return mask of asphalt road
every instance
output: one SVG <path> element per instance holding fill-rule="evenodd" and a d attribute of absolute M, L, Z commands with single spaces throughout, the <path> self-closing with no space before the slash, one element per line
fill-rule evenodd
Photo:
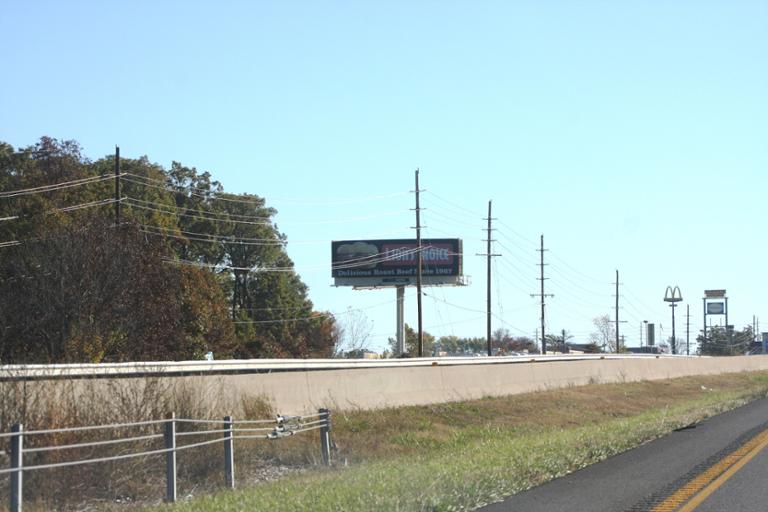
<path fill-rule="evenodd" d="M 630 512 L 649 511 L 669 501 L 668 497 L 709 468 L 714 468 L 735 457 L 725 457 L 743 445 L 768 429 L 768 399 L 763 399 L 709 419 L 694 426 L 674 432 L 662 438 L 517 495 L 480 509 L 484 512 L 572 512 L 576 511 L 595 512 Z M 763 478 L 768 472 L 768 449 L 761 449 L 752 451 L 753 458 L 739 469 L 735 467 L 731 469 L 732 475 L 694 509 L 698 511 L 768 511 L 768 486 Z"/>
<path fill-rule="evenodd" d="M 768 486 L 765 478 L 768 473 L 768 450 L 762 450 L 759 454 L 731 477 L 696 508 L 696 512 L 751 512 L 768 510 Z"/>

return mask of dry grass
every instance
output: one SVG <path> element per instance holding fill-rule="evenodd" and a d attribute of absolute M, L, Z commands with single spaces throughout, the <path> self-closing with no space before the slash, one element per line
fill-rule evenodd
<path fill-rule="evenodd" d="M 768 385 L 768 375 L 744 373 L 713 376 L 701 376 L 661 381 L 620 384 L 592 385 L 480 400 L 423 406 L 394 408 L 372 412 L 362 411 L 339 412 L 334 415 L 334 438 L 341 451 L 341 456 L 354 463 L 385 457 L 406 455 L 421 452 L 427 447 L 438 447 L 453 440 L 457 433 L 463 430 L 484 429 L 523 433 L 538 430 L 570 428 L 601 423 L 613 419 L 631 417 L 652 409 L 671 407 L 712 392 L 748 392 Z"/>
<path fill-rule="evenodd" d="M 23 423 L 25 431 L 132 422 L 162 419 L 172 410 L 179 418 L 218 419 L 231 415 L 239 419 L 274 419 L 274 412 L 269 402 L 258 396 L 227 397 L 221 382 L 204 388 L 183 383 L 169 384 L 168 379 L 149 378 L 111 381 L 66 380 L 41 382 L 0 382 L 0 432 L 8 432 L 13 423 Z M 112 504 L 159 503 L 164 495 L 165 479 L 163 454 L 145 457 L 71 467 L 29 471 L 24 474 L 24 505 L 26 510 L 100 510 Z M 179 490 L 181 496 L 211 492 L 223 486 L 223 445 L 217 445 L 181 452 L 177 454 Z M 274 469 L 281 464 L 275 460 L 280 448 L 270 441 L 240 441 L 235 452 L 240 480 L 253 482 L 270 479 L 293 468 Z M 164 448 L 162 438 L 128 444 L 27 454 L 24 461 L 27 466 L 104 457 Z M 162 424 L 114 430 L 59 433 L 24 437 L 25 448 L 71 444 L 162 433 Z M 8 503 L 8 476 L 0 477 L 0 511 Z M 8 467 L 9 439 L 0 439 L 0 467 Z M 207 425 L 177 424 L 178 432 L 222 427 Z M 182 440 L 179 445 L 212 438 L 195 436 Z"/>
<path fill-rule="evenodd" d="M 443 457 L 462 446 L 471 446 L 477 439 L 493 440 L 499 438 L 524 440 L 545 433 L 576 431 L 591 426 L 602 428 L 607 424 L 669 409 L 690 410 L 693 418 L 708 414 L 721 402 L 732 406 L 740 400 L 765 394 L 768 389 L 768 372 L 685 378 L 667 381 L 575 387 L 507 397 L 373 411 L 333 411 L 333 438 L 337 446 L 336 461 L 360 467 L 381 463 L 400 465 L 413 459 L 424 460 Z M 26 430 L 158 419 L 175 410 L 178 417 L 219 418 L 229 414 L 242 419 L 261 419 L 273 417 L 273 405 L 260 397 L 246 396 L 233 397 L 223 392 L 223 384 L 201 388 L 188 385 L 171 386 L 163 379 L 148 379 L 139 384 L 132 380 L 116 381 L 106 390 L 87 381 L 61 381 L 35 385 L 7 382 L 0 383 L 0 431 L 8 431 L 12 423 L 23 423 Z M 112 510 L 159 503 L 164 495 L 164 468 L 162 455 L 147 458 L 25 473 L 25 510 Z M 272 442 L 262 441 L 238 442 L 235 451 L 238 487 L 275 479 L 319 464 L 319 441 L 312 433 Z M 223 447 L 215 446 L 178 453 L 180 498 L 205 495 L 223 488 Z M 96 457 L 119 452 L 120 448 L 74 450 L 59 454 L 32 456 L 25 463 L 31 464 Z M 27 446 L 84 442 L 115 436 L 111 433 L 65 434 L 25 440 Z M 0 510 L 7 504 L 7 476 L 0 479 Z M 146 443 L 133 447 L 130 451 L 162 447 Z M 150 431 L 138 429 L 125 435 L 138 435 Z M 0 467 L 7 467 L 7 457 L 0 456 Z M 655 425 L 653 433 L 672 427 Z M 303 480 L 289 477 L 301 489 Z"/>
<path fill-rule="evenodd" d="M 420 407 L 408 407 L 369 412 L 360 411 L 335 414 L 334 436 L 341 449 L 340 454 L 355 463 L 336 471 L 314 471 L 236 492 L 221 492 L 162 510 L 213 512 L 249 510 L 314 511 L 407 511 L 470 510 L 617 454 L 695 421 L 765 396 L 768 391 L 768 373 L 758 373 L 689 378 L 636 384 L 596 385 L 507 397 Z"/>

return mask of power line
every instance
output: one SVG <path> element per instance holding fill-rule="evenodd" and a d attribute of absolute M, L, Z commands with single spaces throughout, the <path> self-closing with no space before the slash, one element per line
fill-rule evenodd
<path fill-rule="evenodd" d="M 86 203 L 58 208 L 57 208 L 39 213 L 38 215 L 50 215 L 56 213 L 64 213 L 97 206 L 102 206 L 112 204 L 116 202 L 114 199 L 105 199 L 103 200 L 93 201 Z M 34 215 L 19 215 L 15 216 L 0 218 L 0 221 L 8 221 L 34 217 Z"/>
<path fill-rule="evenodd" d="M 171 264 L 192 266 L 217 270 L 227 270 L 257 272 L 296 272 L 295 266 L 281 267 L 239 267 L 220 264 L 214 264 L 190 260 L 178 259 L 164 258 L 163 261 Z M 367 264 L 379 263 L 401 258 L 410 254 L 418 252 L 418 249 L 412 249 L 388 256 L 373 258 L 368 256 L 345 261 L 343 263 L 331 266 L 332 270 L 355 268 Z M 318 265 L 311 267 L 306 267 L 306 269 L 322 269 L 328 267 L 325 265 Z M 433 246 L 424 246 L 421 250 L 429 250 Z"/>
<path fill-rule="evenodd" d="M 169 215 L 174 215 L 187 218 L 192 218 L 209 221 L 216 222 L 237 224 L 254 225 L 269 226 L 273 224 L 270 222 L 241 220 L 230 218 L 217 218 L 205 215 L 183 213 L 139 204 L 139 200 L 129 197 L 125 197 L 126 203 L 132 207 Z M 145 201 L 140 201 L 144 203 L 150 203 Z"/>
<path fill-rule="evenodd" d="M 266 208 L 264 198 L 248 199 L 240 199 L 225 197 L 220 197 L 213 194 L 222 194 L 225 192 L 213 192 L 206 194 L 202 194 L 194 192 L 189 189 L 175 189 L 165 185 L 157 185 L 153 183 L 140 181 L 145 178 L 129 173 L 125 173 L 126 176 L 137 177 L 141 179 L 136 179 L 129 177 L 124 178 L 125 181 L 132 183 L 136 185 L 144 186 L 153 188 L 176 194 L 182 193 L 186 193 L 192 196 L 199 197 L 211 201 L 221 201 L 225 202 L 250 205 L 259 208 Z M 227 194 L 230 195 L 237 195 L 235 194 Z"/>
<path fill-rule="evenodd" d="M 234 324 L 257 324 L 280 323 L 286 323 L 302 321 L 307 321 L 322 318 L 327 318 L 331 317 L 336 318 L 354 312 L 360 312 L 372 309 L 386 305 L 391 305 L 394 301 L 388 301 L 361 308 L 349 308 L 340 312 L 316 312 L 309 316 L 303 317 L 297 317 L 285 319 L 259 320 L 241 320 L 233 321 Z M 237 311 L 263 311 L 286 310 L 298 310 L 305 309 L 305 307 L 289 307 L 287 308 L 242 308 Z"/>
<path fill-rule="evenodd" d="M 255 220 L 268 221 L 272 219 L 272 216 L 263 216 L 253 215 L 235 214 L 230 212 L 222 211 L 221 212 L 206 210 L 199 211 L 188 208 L 151 201 L 144 200 L 128 196 L 126 200 L 132 203 L 141 203 L 147 205 L 151 205 L 160 208 L 164 208 L 169 210 L 168 214 L 175 214 L 180 216 L 184 216 L 181 212 L 197 211 L 198 214 L 204 214 L 208 216 L 213 216 L 226 217 L 222 220 L 240 219 L 245 220 Z M 264 224 L 270 224 L 265 222 Z"/>
<path fill-rule="evenodd" d="M 232 215 L 225 212 L 217 212 L 182 213 L 178 211 L 174 211 L 170 208 L 183 209 L 179 207 L 174 207 L 128 197 L 128 202 L 131 206 L 166 214 L 173 215 L 177 215 L 181 217 L 194 218 L 215 222 L 256 225 L 273 225 L 277 222 L 263 222 L 273 217 Z M 392 210 L 373 215 L 356 217 L 347 217 L 338 219 L 334 219 L 311 221 L 301 221 L 281 220 L 279 224 L 300 225 L 314 225 L 331 224 L 352 223 L 388 217 L 395 217 L 407 213 L 401 210 Z M 157 205 L 155 208 L 136 203 L 152 204 Z M 228 218 L 229 216 L 252 220 L 243 220 Z M 184 209 L 185 212 L 193 211 L 195 210 Z M 215 218 L 211 216 L 225 217 L 223 218 Z M 198 213 L 204 213 L 207 215 L 202 215 Z M 253 221 L 257 219 L 262 222 Z"/>
<path fill-rule="evenodd" d="M 425 191 L 428 195 L 433 197 L 454 208 L 462 210 L 470 215 L 475 218 L 480 217 L 484 214 L 481 211 L 480 213 L 471 210 L 457 203 L 444 198 L 435 193 L 431 191 Z"/>
<path fill-rule="evenodd" d="M 217 237 L 213 235 L 196 236 L 190 232 L 183 231 L 179 231 L 180 235 L 155 226 L 141 225 L 140 230 L 145 233 L 152 235 L 176 239 L 193 242 L 198 242 L 220 244 L 267 247 L 272 246 L 283 246 L 288 244 L 286 242 L 275 240 L 253 241 L 249 241 L 245 239 L 233 238 Z"/>
<path fill-rule="evenodd" d="M 605 296 L 606 294 L 602 292 L 599 292 L 585 288 L 572 280 L 566 275 L 555 265 L 551 265 L 550 268 L 557 274 L 572 285 L 581 290 L 587 293 L 599 296 Z"/>
<path fill-rule="evenodd" d="M 290 198 L 270 197 L 270 201 L 298 203 L 312 205 L 326 204 L 330 205 L 339 204 L 346 204 L 364 202 L 373 200 L 388 199 L 395 197 L 400 197 L 408 195 L 408 192 L 394 192 L 387 194 L 382 194 L 351 198 L 337 198 L 324 201 L 308 200 L 300 198 Z M 212 193 L 217 194 L 226 193 L 222 190 L 211 191 L 205 188 L 180 185 L 175 185 L 167 181 L 134 174 L 130 175 L 147 181 L 168 187 L 172 187 L 179 191 L 186 190 L 192 190 L 204 193 Z M 219 181 L 213 181 L 212 185 L 220 186 Z"/>
<path fill-rule="evenodd" d="M 576 274 L 582 277 L 583 279 L 591 281 L 604 285 L 612 284 L 600 279 L 595 278 L 584 273 L 578 270 L 569 264 L 563 259 L 556 255 L 558 254 L 552 253 L 553 257 Z"/>
<path fill-rule="evenodd" d="M 82 186 L 92 183 L 100 182 L 113 179 L 113 176 L 93 176 L 90 177 L 53 184 L 30 188 L 11 191 L 6 191 L 0 192 L 0 198 L 6 198 L 23 196 L 27 195 L 45 193 L 69 188 Z"/>
<path fill-rule="evenodd" d="M 521 240 L 528 244 L 530 246 L 534 248 L 536 247 L 536 243 L 518 232 L 513 228 L 504 222 L 503 221 L 499 221 L 500 224 Z"/>

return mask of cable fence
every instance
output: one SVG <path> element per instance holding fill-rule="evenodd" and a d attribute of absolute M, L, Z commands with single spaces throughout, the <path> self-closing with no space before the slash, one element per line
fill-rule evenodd
<path fill-rule="evenodd" d="M 162 456 L 165 476 L 165 501 L 174 503 L 177 499 L 178 453 L 211 445 L 223 445 L 223 463 L 226 488 L 235 489 L 235 440 L 260 440 L 273 441 L 308 432 L 319 431 L 321 458 L 323 465 L 331 465 L 331 412 L 327 409 L 319 409 L 317 414 L 290 416 L 278 415 L 275 419 L 253 420 L 237 420 L 228 415 L 221 420 L 186 418 L 178 418 L 172 413 L 166 419 L 136 422 L 24 431 L 23 424 L 13 424 L 10 432 L 0 433 L 0 443 L 6 444 L 5 454 L 9 459 L 9 466 L 0 470 L 0 477 L 9 478 L 9 512 L 22 512 L 25 474 L 35 471 L 103 463 L 114 461 Z M 72 435 L 96 431 L 106 438 L 86 442 L 71 442 Z M 65 456 L 76 450 L 88 450 L 88 454 L 78 458 Z M 102 453 L 107 447 L 112 453 Z"/>

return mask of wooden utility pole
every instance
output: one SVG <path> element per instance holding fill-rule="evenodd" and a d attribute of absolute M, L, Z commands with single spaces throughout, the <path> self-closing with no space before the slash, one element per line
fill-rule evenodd
<path fill-rule="evenodd" d="M 541 335 L 542 355 L 546 354 L 545 323 L 545 297 L 554 297 L 554 294 L 545 294 L 545 282 L 544 269 L 545 265 L 544 260 L 544 237 L 542 233 L 540 237 L 540 249 L 537 250 L 540 252 L 540 279 L 540 294 L 531 294 L 531 297 L 540 297 L 541 309 Z"/>
<path fill-rule="evenodd" d="M 686 355 L 690 355 L 690 305 L 686 303 Z"/>
<path fill-rule="evenodd" d="M 488 216 L 487 220 L 488 224 L 487 229 L 487 355 L 492 356 L 491 336 L 492 324 L 492 319 L 491 284 L 491 234 L 492 216 L 491 218 L 492 204 L 490 200 L 488 203 Z"/>
<path fill-rule="evenodd" d="M 492 212 L 492 201 L 489 200 L 488 205 L 487 230 L 487 251 L 485 255 L 487 259 L 487 355 L 492 356 L 492 306 L 491 279 L 492 275 L 491 266 L 491 258 L 495 256 L 499 256 L 499 254 L 493 254 L 491 244 L 494 240 L 492 238 Z"/>
<path fill-rule="evenodd" d="M 616 327 L 615 331 L 616 337 L 616 353 L 620 353 L 620 339 L 619 330 L 620 332 L 619 323 L 619 272 L 620 271 L 616 270 L 615 296 L 615 319 Z"/>
<path fill-rule="evenodd" d="M 115 180 L 115 226 L 118 227 L 120 226 L 121 209 L 120 170 L 120 151 L 119 146 L 115 146 L 115 166 L 114 170 Z"/>
<path fill-rule="evenodd" d="M 418 323 L 418 357 L 423 357 L 423 335 L 422 312 L 422 250 L 421 235 L 420 212 L 419 170 L 417 167 L 415 174 L 416 227 L 417 241 L 417 301 Z"/>

